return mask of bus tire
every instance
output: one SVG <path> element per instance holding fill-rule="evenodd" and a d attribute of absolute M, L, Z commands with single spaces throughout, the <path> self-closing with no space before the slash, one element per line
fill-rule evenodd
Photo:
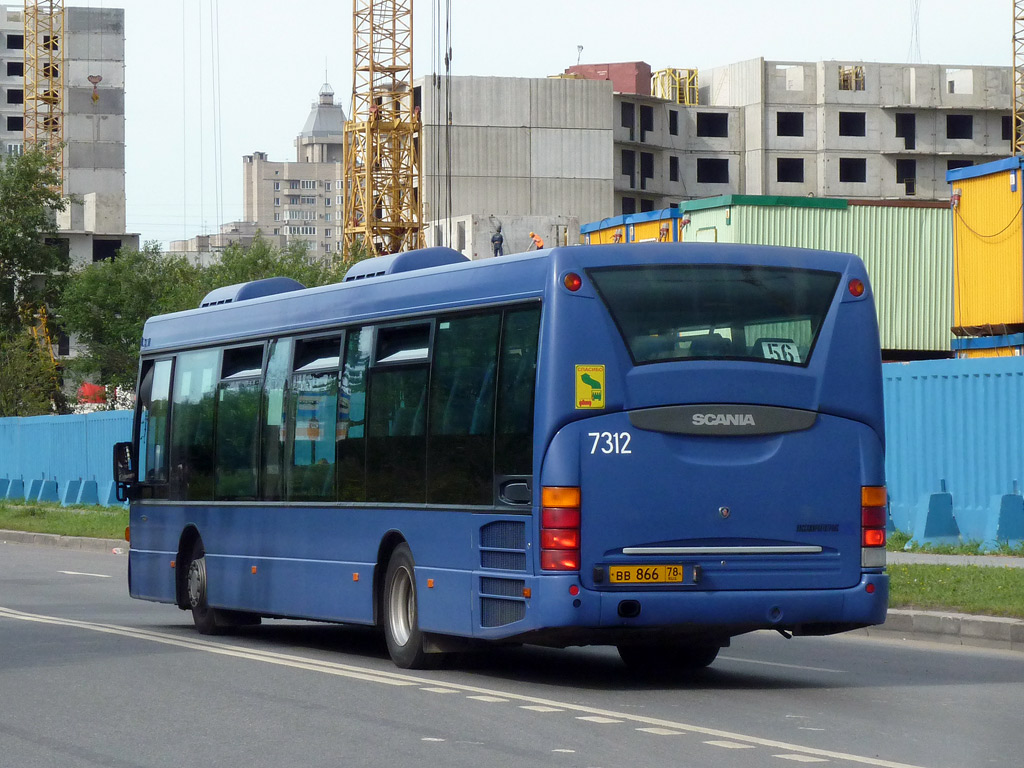
<path fill-rule="evenodd" d="M 393 661 L 398 667 L 408 669 L 422 669 L 434 666 L 440 654 L 427 654 L 424 650 L 424 637 L 418 626 L 415 564 L 409 546 L 403 541 L 394 550 L 388 563 L 382 598 L 382 614 L 385 637 L 389 654 Z"/>
<path fill-rule="evenodd" d="M 629 669 L 640 674 L 667 674 L 696 671 L 707 667 L 715 660 L 721 647 L 714 645 L 680 643 L 678 644 L 623 644 L 616 646 L 620 657 Z"/>
<path fill-rule="evenodd" d="M 186 599 L 191 610 L 195 627 L 200 634 L 209 635 L 222 634 L 231 625 L 218 609 L 212 608 L 207 601 L 207 591 L 208 585 L 205 555 L 205 551 L 201 539 L 196 539 L 193 545 L 186 576 Z"/>

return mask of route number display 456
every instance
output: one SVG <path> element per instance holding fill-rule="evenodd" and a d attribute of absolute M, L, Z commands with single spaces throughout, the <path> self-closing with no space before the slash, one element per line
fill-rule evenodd
<path fill-rule="evenodd" d="M 590 454 L 593 455 L 599 452 L 605 454 L 631 454 L 629 447 L 631 439 L 631 434 L 625 430 L 621 432 L 595 432 L 587 433 L 587 436 L 593 440 L 590 449 Z"/>

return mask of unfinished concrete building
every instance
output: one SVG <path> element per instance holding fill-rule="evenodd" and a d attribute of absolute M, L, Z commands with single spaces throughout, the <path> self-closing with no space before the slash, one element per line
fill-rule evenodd
<path fill-rule="evenodd" d="M 113 257 L 119 247 L 138 247 L 139 235 L 126 233 L 125 187 L 124 10 L 68 7 L 65 12 L 64 193 L 69 199 L 68 209 L 57 217 L 59 237 L 67 242 L 73 264 L 86 264 Z M 24 147 L 24 16 L 21 5 L 0 6 L 0 150 L 5 154 L 22 154 Z"/>
<path fill-rule="evenodd" d="M 1012 86 L 1011 68 L 892 64 L 861 62 L 778 62 L 758 58 L 700 72 L 699 105 L 684 106 L 642 94 L 616 93 L 616 214 L 661 209 L 685 199 L 725 194 L 789 195 L 871 199 L 941 199 L 949 196 L 944 174 L 949 170 L 1002 157 L 1010 153 Z"/>

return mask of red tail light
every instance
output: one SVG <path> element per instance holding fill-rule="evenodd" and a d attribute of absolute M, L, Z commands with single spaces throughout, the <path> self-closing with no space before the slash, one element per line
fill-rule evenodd
<path fill-rule="evenodd" d="M 578 571 L 580 567 L 580 491 L 578 487 L 543 487 L 540 536 L 541 550 L 541 570 L 566 571 Z"/>

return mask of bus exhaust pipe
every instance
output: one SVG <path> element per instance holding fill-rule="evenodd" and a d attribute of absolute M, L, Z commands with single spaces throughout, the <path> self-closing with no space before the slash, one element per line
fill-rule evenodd
<path fill-rule="evenodd" d="M 618 606 L 618 615 L 623 618 L 636 618 L 641 613 L 641 605 L 639 601 L 635 600 L 622 600 Z"/>

